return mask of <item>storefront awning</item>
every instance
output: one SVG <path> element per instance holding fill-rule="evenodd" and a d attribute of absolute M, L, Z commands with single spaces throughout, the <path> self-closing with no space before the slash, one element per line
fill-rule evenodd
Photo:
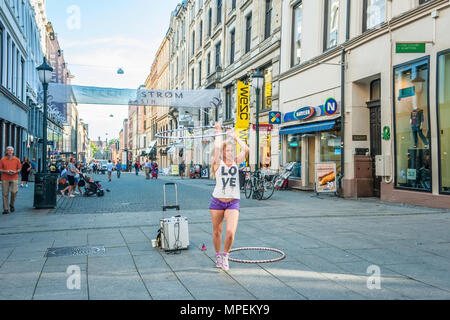
<path fill-rule="evenodd" d="M 283 128 L 280 130 L 279 134 L 282 135 L 289 134 L 306 133 L 324 131 L 333 129 L 335 127 L 336 121 L 327 121 L 325 122 L 315 123 L 311 124 L 307 124 L 293 127 Z"/>

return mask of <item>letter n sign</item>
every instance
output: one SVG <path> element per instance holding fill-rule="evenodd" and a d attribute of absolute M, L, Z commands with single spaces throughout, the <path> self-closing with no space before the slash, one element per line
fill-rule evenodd
<path fill-rule="evenodd" d="M 336 113 L 337 111 L 337 103 L 335 99 L 333 98 L 328 98 L 325 102 L 324 106 L 324 110 L 327 115 L 332 115 Z"/>

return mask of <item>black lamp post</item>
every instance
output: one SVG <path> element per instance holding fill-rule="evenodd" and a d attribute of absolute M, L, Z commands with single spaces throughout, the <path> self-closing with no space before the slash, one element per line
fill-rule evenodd
<path fill-rule="evenodd" d="M 255 172 L 259 172 L 259 117 L 260 99 L 260 95 L 261 91 L 264 81 L 264 75 L 261 73 L 259 68 L 258 68 L 255 74 L 252 75 L 252 84 L 255 89 L 256 101 L 256 122 L 255 126 L 256 134 L 256 165 Z"/>
<path fill-rule="evenodd" d="M 37 209 L 52 208 L 56 208 L 56 195 L 58 174 L 48 173 L 47 170 L 48 166 L 47 161 L 47 97 L 48 85 L 52 78 L 52 73 L 53 69 L 47 62 L 45 56 L 41 65 L 35 69 L 38 71 L 39 79 L 43 86 L 44 101 L 43 112 L 43 139 L 42 162 L 42 168 L 41 172 L 35 175 L 34 206 Z"/>
<path fill-rule="evenodd" d="M 42 153 L 43 164 L 42 173 L 46 173 L 48 168 L 47 159 L 47 97 L 48 85 L 52 78 L 53 69 L 47 62 L 46 57 L 44 57 L 42 65 L 41 65 L 35 69 L 38 71 L 39 78 L 43 86 L 44 101 L 43 112 L 43 155 Z"/>

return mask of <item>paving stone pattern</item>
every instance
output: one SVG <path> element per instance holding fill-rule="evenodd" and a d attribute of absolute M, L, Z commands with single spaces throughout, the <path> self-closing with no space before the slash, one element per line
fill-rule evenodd
<path fill-rule="evenodd" d="M 450 211 L 444 210 L 383 203 L 375 199 L 349 200 L 294 191 L 278 192 L 269 201 L 242 200 L 240 218 L 234 247 L 258 246 L 278 248 L 286 253 L 286 259 L 279 262 L 266 264 L 250 264 L 230 263 L 231 269 L 227 272 L 215 268 L 211 226 L 208 206 L 212 189 L 211 180 L 182 180 L 170 177 L 149 181 L 144 177 L 124 173 L 120 179 L 102 183 L 110 190 L 103 198 L 61 198 L 54 210 L 31 210 L 33 199 L 33 184 L 27 189 L 20 189 L 14 214 L 0 216 L 0 299 L 36 299 L 92 300 L 103 299 L 161 300 L 244 299 L 256 300 L 264 299 L 300 300 L 311 299 L 450 299 L 450 232 Z M 151 239 L 155 238 L 162 212 L 162 184 L 169 181 L 178 183 L 181 211 L 168 211 L 165 215 L 182 214 L 189 219 L 190 247 L 178 254 L 169 254 L 151 247 Z M 101 246 L 105 246 L 105 252 L 95 255 L 45 257 L 46 249 L 76 246 Z M 67 272 L 70 266 L 76 266 L 80 272 L 79 289 L 68 289 L 68 279 L 72 274 Z M 368 289 L 369 284 L 373 266 L 380 269 L 380 289 Z M 199 250 L 203 242 L 208 250 Z"/>

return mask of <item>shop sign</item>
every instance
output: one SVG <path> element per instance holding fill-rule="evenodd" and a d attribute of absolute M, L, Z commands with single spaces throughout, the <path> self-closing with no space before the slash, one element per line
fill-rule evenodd
<path fill-rule="evenodd" d="M 301 108 L 294 113 L 294 115 L 295 119 L 300 120 L 305 120 L 311 118 L 315 115 L 315 108 L 311 107 L 307 106 L 309 107 L 305 107 Z"/>
<path fill-rule="evenodd" d="M 249 120 L 250 116 L 249 111 L 249 85 L 241 81 L 239 81 L 237 85 L 237 115 L 236 128 L 249 128 Z"/>
<path fill-rule="evenodd" d="M 269 123 L 272 124 L 281 124 L 281 116 L 282 118 L 281 112 L 275 111 L 270 111 L 269 114 Z"/>
<path fill-rule="evenodd" d="M 271 124 L 259 124 L 259 131 L 272 131 L 273 127 L 273 125 Z M 256 130 L 256 124 L 253 124 L 253 130 Z"/>
<path fill-rule="evenodd" d="M 202 167 L 201 172 L 201 178 L 205 178 L 208 179 L 209 177 L 209 167 Z"/>
<path fill-rule="evenodd" d="M 329 116 L 336 114 L 338 110 L 338 105 L 337 101 L 333 98 L 328 98 L 323 105 L 315 107 L 309 107 L 311 106 L 301 108 L 295 112 L 291 112 L 285 113 L 283 118 L 283 122 L 288 122 L 298 120 L 304 120 L 312 118 L 312 117 Z"/>
<path fill-rule="evenodd" d="M 353 135 L 352 138 L 353 141 L 367 141 L 367 135 Z"/>
<path fill-rule="evenodd" d="M 323 106 L 326 115 L 334 115 L 337 111 L 337 101 L 333 98 L 329 98 L 325 101 L 324 108 Z"/>
<path fill-rule="evenodd" d="M 171 168 L 171 174 L 174 175 L 179 175 L 179 169 L 178 165 L 172 165 Z"/>
<path fill-rule="evenodd" d="M 404 88 L 399 90 L 398 101 L 401 101 L 401 99 L 409 97 L 415 96 L 415 88 L 413 85 L 412 87 Z"/>
<path fill-rule="evenodd" d="M 426 52 L 426 48 L 425 43 L 401 43 L 397 42 L 396 45 L 396 53 L 424 53 Z"/>
<path fill-rule="evenodd" d="M 325 162 L 323 163 L 316 163 L 315 173 L 316 181 L 315 186 L 316 184 L 316 193 L 323 192 L 337 192 L 336 183 L 336 163 L 332 162 Z"/>
<path fill-rule="evenodd" d="M 407 180 L 416 180 L 417 176 L 417 170 L 415 169 L 407 169 Z"/>

